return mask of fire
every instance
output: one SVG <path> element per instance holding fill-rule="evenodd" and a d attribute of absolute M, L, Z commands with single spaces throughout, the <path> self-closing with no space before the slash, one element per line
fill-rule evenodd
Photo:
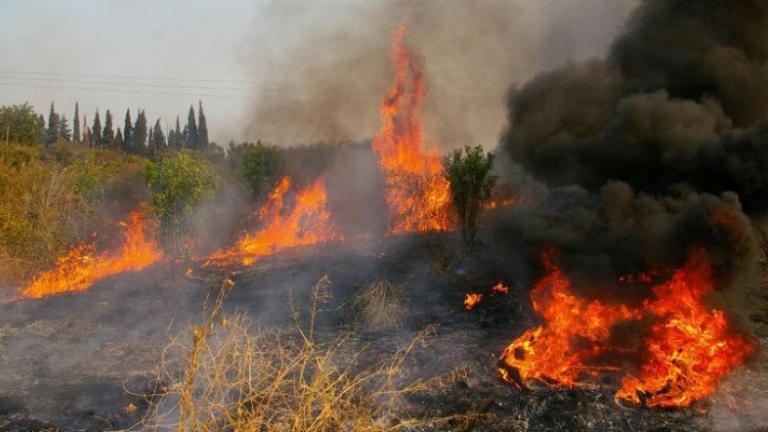
<path fill-rule="evenodd" d="M 620 321 L 638 317 L 636 313 L 625 307 L 608 305 L 598 301 L 587 302 L 572 294 L 570 281 L 561 269 L 553 263 L 553 257 L 548 253 L 543 256 L 546 274 L 534 287 L 530 295 L 534 310 L 541 315 L 545 323 L 526 332 L 506 348 L 501 357 L 499 370 L 504 380 L 521 388 L 526 381 L 535 379 L 557 387 L 573 388 L 579 385 L 584 376 L 595 376 L 611 368 L 592 362 L 611 350 L 600 343 L 609 337 L 611 327 Z"/>
<path fill-rule="evenodd" d="M 423 128 L 420 117 L 421 108 L 426 97 L 426 89 L 423 74 L 415 58 L 415 54 L 402 43 L 407 30 L 402 25 L 396 30 L 391 48 L 391 58 L 396 73 L 392 86 L 381 102 L 380 113 L 382 124 L 380 131 L 372 140 L 372 146 L 379 156 L 379 162 L 384 172 L 386 187 L 385 198 L 390 211 L 389 230 L 391 234 L 449 230 L 452 225 L 449 209 L 451 200 L 449 183 L 444 176 L 443 160 L 439 152 L 425 149 Z"/>
<path fill-rule="evenodd" d="M 208 263 L 227 263 L 237 259 L 244 265 L 249 265 L 266 256 L 274 254 L 285 249 L 316 244 L 334 240 L 341 240 L 342 236 L 332 226 L 330 212 L 327 208 L 327 196 L 323 178 L 318 179 L 315 183 L 297 193 L 294 206 L 290 211 L 286 211 L 286 196 L 291 189 L 292 183 L 290 178 L 284 177 L 270 194 L 268 201 L 258 212 L 258 218 L 266 224 L 255 233 L 244 235 L 233 248 L 216 253 L 209 258 Z"/>
<path fill-rule="evenodd" d="M 483 296 L 483 294 L 475 293 L 468 293 L 465 298 L 464 302 L 465 308 L 466 310 L 470 311 L 482 300 Z"/>
<path fill-rule="evenodd" d="M 21 290 L 21 295 L 30 298 L 39 298 L 60 293 L 82 291 L 89 288 L 100 279 L 128 271 L 139 271 L 151 265 L 161 259 L 163 255 L 155 241 L 145 236 L 146 222 L 142 211 L 136 211 L 130 214 L 128 221 L 119 223 L 124 229 L 122 246 L 116 252 L 106 252 L 96 256 L 94 244 L 86 244 L 75 247 L 66 254 L 58 259 L 55 268 L 39 275 L 26 287 Z"/>
<path fill-rule="evenodd" d="M 703 297 L 714 289 L 712 270 L 708 261 L 700 254 L 694 254 L 683 269 L 678 269 L 670 280 L 653 288 L 656 298 L 645 303 L 645 310 L 659 318 L 644 341 L 647 351 L 647 359 L 641 366 L 639 376 L 629 375 L 624 377 L 621 388 L 617 394 L 617 398 L 652 406 L 671 407 L 686 406 L 713 393 L 719 381 L 728 373 L 740 365 L 753 348 L 742 338 L 730 333 L 725 313 L 720 310 L 707 308 L 702 301 Z"/>
<path fill-rule="evenodd" d="M 534 310 L 542 316 L 545 324 L 529 330 L 507 347 L 500 358 L 499 371 L 504 380 L 522 388 L 527 380 L 538 380 L 551 386 L 572 388 L 587 384 L 587 379 L 608 371 L 624 373 L 621 387 L 615 398 L 649 406 L 684 407 L 713 393 L 719 381 L 729 372 L 741 364 L 753 348 L 748 342 L 731 332 L 724 311 L 706 308 L 703 297 L 715 288 L 711 266 L 702 253 L 696 251 L 684 267 L 673 272 L 671 279 L 653 286 L 654 297 L 636 309 L 605 304 L 597 300 L 588 302 L 574 295 L 571 290 L 571 283 L 563 271 L 553 263 L 550 254 L 543 257 L 546 273 L 530 292 Z M 648 316 L 655 320 L 644 337 L 645 352 L 633 353 L 620 346 L 611 344 L 610 338 L 613 326 L 623 321 L 637 321 Z M 642 361 L 638 376 L 625 372 L 610 353 L 633 354 Z M 650 281 L 648 274 L 631 280 Z"/>
<path fill-rule="evenodd" d="M 502 280 L 492 287 L 492 293 L 497 294 L 508 294 L 509 290 L 509 287 L 504 284 Z"/>

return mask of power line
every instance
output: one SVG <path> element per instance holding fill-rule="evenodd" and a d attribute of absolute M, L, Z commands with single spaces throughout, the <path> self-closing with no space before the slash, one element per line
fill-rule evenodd
<path fill-rule="evenodd" d="M 88 78 L 126 79 L 131 80 L 142 80 L 169 81 L 204 82 L 231 83 L 253 85 L 259 84 L 259 82 L 253 81 L 234 80 L 222 79 L 202 79 L 190 78 L 168 77 L 155 77 L 147 76 L 125 75 L 97 74 L 70 73 L 60 72 L 19 71 L 7 70 L 0 70 L 0 73 L 4 74 L 27 75 L 54 76 L 64 76 Z"/>
<path fill-rule="evenodd" d="M 6 80 L 23 81 L 32 81 L 55 82 L 72 83 L 95 84 L 115 85 L 124 86 L 152 87 L 157 88 L 191 88 L 200 89 L 223 90 L 241 91 L 252 89 L 249 87 L 222 87 L 210 86 L 188 85 L 168 84 L 146 83 L 131 82 L 109 81 L 97 81 L 74 79 L 53 78 L 33 77 L 23 77 L 3 76 L 4 74 L 0 71 L 0 79 Z"/>
<path fill-rule="evenodd" d="M 0 86 L 13 87 L 17 87 L 45 89 L 64 89 L 108 93 L 140 94 L 159 95 L 203 97 L 224 98 L 230 98 L 252 100 L 256 97 L 230 94 L 230 95 L 221 94 L 199 93 L 167 92 L 139 90 L 132 90 L 113 88 L 93 88 L 85 87 L 46 85 L 4 82 L 0 81 Z"/>

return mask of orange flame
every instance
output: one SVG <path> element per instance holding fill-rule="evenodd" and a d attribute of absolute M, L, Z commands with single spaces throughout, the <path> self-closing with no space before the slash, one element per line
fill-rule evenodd
<path fill-rule="evenodd" d="M 543 317 L 545 324 L 529 330 L 506 348 L 501 357 L 501 366 L 499 370 L 504 380 L 522 388 L 524 381 L 534 379 L 545 382 L 553 386 L 571 388 L 579 385 L 584 375 L 594 376 L 610 368 L 593 364 L 592 361 L 605 353 L 607 349 L 598 344 L 609 336 L 611 327 L 620 321 L 640 316 L 623 306 L 610 306 L 596 300 L 589 303 L 575 296 L 571 291 L 571 283 L 562 270 L 552 262 L 552 256 L 546 253 L 543 258 L 547 273 L 534 287 L 530 295 L 532 300 L 534 310 Z M 588 344 L 576 344 L 580 340 L 588 341 Z M 511 371 L 516 371 L 520 377 L 511 375 Z"/>
<path fill-rule="evenodd" d="M 684 267 L 675 271 L 671 279 L 652 288 L 656 298 L 647 301 L 638 310 L 604 304 L 596 300 L 589 303 L 573 295 L 570 289 L 571 283 L 562 270 L 552 263 L 550 255 L 544 257 L 546 275 L 536 284 L 531 293 L 534 310 L 542 316 L 545 324 L 529 330 L 507 347 L 501 357 L 498 370 L 504 380 L 521 388 L 526 381 L 535 379 L 554 387 L 575 387 L 585 385 L 586 378 L 608 371 L 623 372 L 620 367 L 602 359 L 608 354 L 627 350 L 610 344 L 609 338 L 613 326 L 622 321 L 637 320 L 649 315 L 657 320 L 644 338 L 646 353 L 633 353 L 643 360 L 639 376 L 625 374 L 616 398 L 650 406 L 684 407 L 713 393 L 718 382 L 729 372 L 741 364 L 753 348 L 742 338 L 731 333 L 724 312 L 706 307 L 702 298 L 714 288 L 711 266 L 702 253 L 696 251 Z"/>
<path fill-rule="evenodd" d="M 645 309 L 658 318 L 650 333 L 644 340 L 648 358 L 641 367 L 639 376 L 628 375 L 624 377 L 621 389 L 616 393 L 617 398 L 649 406 L 674 407 L 686 406 L 713 393 L 718 382 L 728 373 L 742 363 L 753 347 L 743 339 L 730 333 L 725 313 L 720 310 L 707 308 L 702 301 L 703 297 L 714 289 L 711 266 L 701 253 L 696 253 L 682 269 L 678 269 L 670 280 L 653 288 L 656 298 L 645 303 Z"/>
<path fill-rule="evenodd" d="M 492 287 L 492 293 L 497 294 L 508 294 L 509 290 L 509 287 L 504 284 L 502 280 Z"/>
<path fill-rule="evenodd" d="M 327 197 L 323 177 L 309 187 L 298 192 L 294 205 L 290 212 L 285 211 L 285 198 L 291 187 L 291 179 L 285 176 L 270 194 L 268 202 L 258 211 L 259 218 L 265 221 L 266 225 L 253 234 L 249 233 L 242 237 L 233 248 L 215 253 L 208 259 L 208 264 L 226 264 L 236 260 L 245 265 L 249 265 L 266 256 L 274 254 L 285 249 L 344 239 L 332 226 L 330 212 L 327 208 Z"/>
<path fill-rule="evenodd" d="M 389 232 L 395 234 L 410 232 L 443 231 L 451 228 L 452 222 L 449 211 L 450 201 L 450 186 L 444 175 L 443 161 L 440 153 L 434 150 L 425 150 L 423 140 L 424 135 L 420 117 L 420 111 L 426 96 L 424 77 L 413 53 L 402 43 L 407 29 L 402 25 L 396 29 L 391 49 L 391 59 L 396 72 L 394 81 L 388 93 L 381 101 L 380 112 L 382 127 L 372 141 L 372 147 L 378 153 L 385 176 L 386 189 L 385 198 L 390 211 Z"/>
<path fill-rule="evenodd" d="M 483 294 L 475 293 L 468 293 L 465 298 L 464 302 L 465 308 L 466 310 L 470 311 L 482 300 L 483 296 Z"/>
<path fill-rule="evenodd" d="M 21 296 L 29 298 L 39 298 L 60 293 L 82 291 L 89 288 L 100 279 L 128 271 L 139 271 L 151 265 L 161 259 L 163 255 L 155 241 L 145 236 L 146 222 L 142 211 L 136 211 L 130 214 L 128 221 L 119 223 L 124 227 L 123 243 L 120 249 L 113 253 L 107 252 L 95 257 L 95 244 L 80 245 L 72 249 L 65 255 L 58 259 L 55 268 L 45 272 L 36 277 L 28 286 L 21 290 Z"/>

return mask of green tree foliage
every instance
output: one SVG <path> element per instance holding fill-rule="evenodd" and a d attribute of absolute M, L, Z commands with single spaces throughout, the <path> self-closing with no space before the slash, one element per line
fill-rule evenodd
<path fill-rule="evenodd" d="M 123 149 L 125 145 L 124 142 L 124 138 L 121 130 L 118 126 L 115 136 L 114 143 L 115 148 L 119 149 Z"/>
<path fill-rule="evenodd" d="M 204 150 L 208 147 L 209 143 L 207 124 L 207 121 L 203 109 L 201 100 L 199 102 L 198 117 L 198 122 L 197 129 L 198 133 L 197 142 L 199 149 Z"/>
<path fill-rule="evenodd" d="M 46 133 L 45 145 L 49 146 L 54 143 L 55 143 L 58 138 L 59 128 L 59 117 L 55 110 L 54 104 L 55 103 L 51 102 L 48 120 L 48 125 Z"/>
<path fill-rule="evenodd" d="M 213 192 L 218 181 L 216 173 L 212 167 L 201 157 L 187 152 L 180 152 L 171 155 L 167 155 L 154 162 L 147 162 L 144 174 L 152 195 L 152 206 L 160 221 L 160 240 L 165 250 L 172 255 L 179 255 L 182 251 L 181 246 L 182 238 L 192 227 L 192 214 L 195 208 L 208 196 Z"/>
<path fill-rule="evenodd" d="M 187 122 L 184 132 L 185 147 L 191 149 L 199 149 L 198 145 L 199 141 L 198 132 L 193 106 L 190 106 Z"/>
<path fill-rule="evenodd" d="M 445 158 L 445 174 L 450 186 L 453 202 L 457 210 L 462 231 L 462 237 L 465 243 L 469 245 L 474 244 L 477 228 L 477 222 L 484 202 L 490 198 L 492 190 L 498 178 L 490 174 L 494 164 L 494 156 L 491 152 L 486 153 L 480 145 L 474 147 L 466 146 L 463 150 L 458 149 Z"/>
<path fill-rule="evenodd" d="M 110 110 L 107 110 L 105 116 L 105 122 L 102 134 L 101 141 L 103 147 L 111 148 L 114 144 L 114 134 L 113 119 Z"/>
<path fill-rule="evenodd" d="M 130 109 L 127 109 L 125 115 L 123 133 L 123 144 L 121 148 L 124 151 L 128 153 L 134 153 L 134 150 L 132 146 L 132 142 L 133 134 L 132 136 L 133 125 L 130 114 Z"/>
<path fill-rule="evenodd" d="M 146 144 L 148 136 L 148 126 L 144 110 L 140 110 L 136 121 L 132 131 L 132 145 L 133 151 L 137 154 L 146 154 Z"/>
<path fill-rule="evenodd" d="M 90 140 L 92 145 L 97 146 L 101 146 L 102 142 L 102 129 L 100 117 L 98 110 L 97 109 L 95 116 L 93 126 L 91 127 Z"/>
<path fill-rule="evenodd" d="M 59 130 L 57 135 L 58 139 L 63 140 L 67 142 L 72 142 L 72 133 L 66 116 L 62 114 L 59 118 L 58 125 Z"/>
<path fill-rule="evenodd" d="M 239 171 L 243 179 L 254 194 L 259 195 L 268 191 L 274 185 L 276 181 L 283 173 L 286 165 L 282 150 L 278 147 L 266 144 L 259 141 L 256 144 L 246 143 L 230 147 L 229 155 L 230 161 Z"/>
<path fill-rule="evenodd" d="M 76 102 L 74 115 L 73 120 L 73 124 L 72 141 L 75 143 L 80 144 L 81 142 L 80 119 L 79 114 L 79 104 Z"/>
<path fill-rule="evenodd" d="M 164 153 L 167 149 L 167 145 L 165 136 L 160 123 L 158 118 L 152 130 L 150 147 L 152 156 L 155 157 L 159 154 Z"/>
<path fill-rule="evenodd" d="M 46 136 L 46 132 L 44 120 L 36 114 L 32 107 L 26 103 L 22 105 L 4 106 L 0 108 L 0 137 L 5 141 L 7 131 L 9 141 L 27 145 L 31 145 L 41 143 Z"/>

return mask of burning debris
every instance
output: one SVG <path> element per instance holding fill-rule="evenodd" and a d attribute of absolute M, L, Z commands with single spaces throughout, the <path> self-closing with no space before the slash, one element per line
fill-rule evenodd
<path fill-rule="evenodd" d="M 79 245 L 72 249 L 65 255 L 58 260 L 54 269 L 44 272 L 35 278 L 31 283 L 21 290 L 21 296 L 29 298 L 36 298 L 68 292 L 82 291 L 89 288 L 100 279 L 129 271 L 139 271 L 162 259 L 163 254 L 154 240 L 155 236 L 147 233 L 148 228 L 144 212 L 140 210 L 132 212 L 127 221 L 118 223 L 124 230 L 122 244 L 118 250 L 113 252 L 96 253 L 94 244 Z"/>
<path fill-rule="evenodd" d="M 483 294 L 477 293 L 468 293 L 465 298 L 464 303 L 465 309 L 470 312 L 476 305 L 480 303 L 483 297 Z"/>

